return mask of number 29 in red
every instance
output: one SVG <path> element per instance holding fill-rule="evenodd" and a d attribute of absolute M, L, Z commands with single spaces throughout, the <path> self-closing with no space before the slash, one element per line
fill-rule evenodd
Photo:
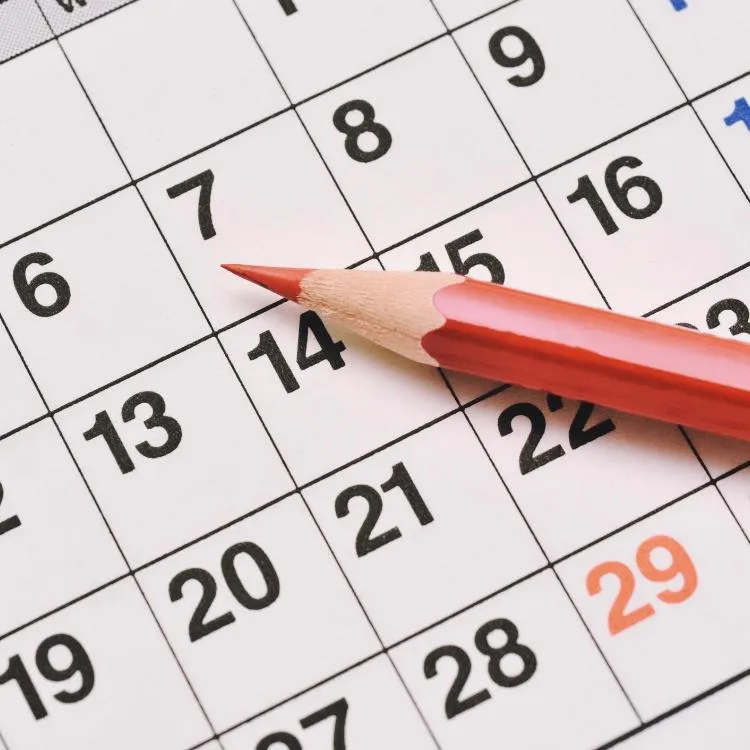
<path fill-rule="evenodd" d="M 656 593 L 656 597 L 661 601 L 668 604 L 675 604 L 683 602 L 695 592 L 698 582 L 697 572 L 689 555 L 682 545 L 673 538 L 665 535 L 656 535 L 639 544 L 636 554 L 636 566 L 639 573 L 648 580 L 657 583 L 665 583 L 681 577 L 681 584 L 679 588 L 665 588 Z M 654 615 L 656 611 L 650 602 L 630 611 L 626 611 L 636 585 L 636 577 L 629 566 L 619 561 L 607 561 L 596 566 L 587 574 L 586 585 L 588 594 L 594 596 L 602 592 L 601 582 L 603 578 L 611 573 L 619 579 L 620 587 L 610 609 L 608 621 L 610 634 L 615 635 Z M 653 559 L 653 553 L 661 549 L 669 555 L 670 561 L 666 567 L 657 567 Z"/>

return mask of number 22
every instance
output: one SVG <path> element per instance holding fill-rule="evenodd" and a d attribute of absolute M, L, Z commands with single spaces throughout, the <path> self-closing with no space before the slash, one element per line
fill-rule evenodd
<path fill-rule="evenodd" d="M 498 429 L 501 436 L 509 436 L 513 431 L 513 421 L 518 417 L 524 417 L 529 421 L 531 428 L 529 435 L 519 455 L 519 469 L 523 476 L 565 455 L 565 449 L 558 444 L 538 454 L 535 451 L 542 439 L 546 429 L 546 418 L 540 408 L 530 403 L 516 403 L 505 408 L 498 417 Z M 594 405 L 581 401 L 569 427 L 569 441 L 571 449 L 575 450 L 615 430 L 615 423 L 608 418 L 590 426 L 586 426 L 594 411 Z M 563 400 L 558 396 L 551 394 L 546 397 L 550 412 L 555 412 L 563 408 Z"/>

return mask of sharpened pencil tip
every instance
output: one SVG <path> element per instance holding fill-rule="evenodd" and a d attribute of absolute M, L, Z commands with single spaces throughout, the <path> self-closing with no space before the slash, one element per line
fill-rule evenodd
<path fill-rule="evenodd" d="M 311 269 L 306 269 L 235 264 L 222 264 L 222 268 L 242 278 L 246 279 L 288 299 L 296 301 L 300 294 L 300 284 L 303 278 L 309 273 Z"/>

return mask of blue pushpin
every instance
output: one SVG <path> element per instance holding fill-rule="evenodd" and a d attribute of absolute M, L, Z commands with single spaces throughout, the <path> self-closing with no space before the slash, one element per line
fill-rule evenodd
<path fill-rule="evenodd" d="M 724 121 L 727 127 L 739 122 L 743 122 L 749 131 L 750 129 L 750 105 L 745 97 L 735 100 L 735 107 L 731 114 L 725 117 Z"/>
<path fill-rule="evenodd" d="M 688 5 L 687 4 L 687 0 L 671 0 L 672 5 L 675 11 L 681 11 L 687 9 Z"/>

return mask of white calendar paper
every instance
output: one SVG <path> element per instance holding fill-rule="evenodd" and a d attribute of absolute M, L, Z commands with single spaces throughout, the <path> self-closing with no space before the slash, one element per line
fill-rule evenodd
<path fill-rule="evenodd" d="M 750 2 L 739 0 L 0 0 L 0 748 L 7 750 L 501 750 L 693 750 L 750 748 L 750 446 L 560 398 L 434 370 L 398 359 L 221 270 L 220 263 L 449 271 L 750 342 Z"/>

